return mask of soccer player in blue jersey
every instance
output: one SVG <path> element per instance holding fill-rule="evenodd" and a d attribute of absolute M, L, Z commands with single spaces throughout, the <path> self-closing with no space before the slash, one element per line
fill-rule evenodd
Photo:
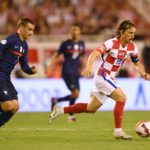
<path fill-rule="evenodd" d="M 62 77 L 68 88 L 71 92 L 71 94 L 63 97 L 57 98 L 52 98 L 51 101 L 51 109 L 53 109 L 54 105 L 59 102 L 65 101 L 69 101 L 70 105 L 74 104 L 76 100 L 79 96 L 79 92 L 80 88 L 79 81 L 81 69 L 81 67 L 85 66 L 85 54 L 84 56 L 85 50 L 85 42 L 82 40 L 80 40 L 80 36 L 81 32 L 80 27 L 77 25 L 73 25 L 71 29 L 71 39 L 68 39 L 62 42 L 58 50 L 52 57 L 51 62 L 51 66 L 52 64 L 54 65 L 57 58 L 62 54 L 64 57 L 64 59 L 62 71 Z M 68 121 L 71 122 L 77 121 L 74 115 L 70 113 L 68 117 Z"/>
<path fill-rule="evenodd" d="M 10 76 L 11 73 L 14 68 L 14 67 L 19 61 L 22 70 L 26 73 L 29 74 L 35 74 L 37 71 L 36 67 L 33 66 L 29 68 L 27 55 L 28 53 L 28 45 L 26 41 L 32 34 L 33 36 L 34 25 L 33 21 L 28 18 L 21 18 L 18 23 L 17 29 L 17 33 L 10 35 L 4 39 L 0 41 L 0 84 L 1 82 L 0 91 L 0 127 L 4 125 L 5 123 L 11 119 L 14 114 L 18 111 L 19 107 L 17 92 L 11 81 Z"/>

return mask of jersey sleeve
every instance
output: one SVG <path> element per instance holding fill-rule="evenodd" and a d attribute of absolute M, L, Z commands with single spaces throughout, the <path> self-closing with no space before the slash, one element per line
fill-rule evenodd
<path fill-rule="evenodd" d="M 110 48 L 111 49 L 113 45 L 113 42 L 111 38 L 110 40 L 108 40 L 103 43 L 98 47 L 95 49 L 98 51 L 102 54 L 109 52 Z"/>
<path fill-rule="evenodd" d="M 28 46 L 26 46 L 25 52 L 23 56 L 19 58 L 19 62 L 22 70 L 26 73 L 29 74 L 33 74 L 33 73 L 30 67 L 29 68 L 28 59 Z"/>
<path fill-rule="evenodd" d="M 12 43 L 10 39 L 11 38 L 7 38 L 0 41 L 0 59 L 2 59 L 3 55 L 5 52 L 9 47 Z"/>
<path fill-rule="evenodd" d="M 86 42 L 82 41 L 83 51 L 82 49 L 81 56 L 83 56 L 85 55 L 85 43 Z"/>
<path fill-rule="evenodd" d="M 63 53 L 65 49 L 65 44 L 66 43 L 62 42 L 59 47 L 57 53 L 59 55 Z"/>
<path fill-rule="evenodd" d="M 138 49 L 136 45 L 134 43 L 134 49 L 130 56 L 133 63 L 135 63 L 139 61 L 138 53 Z"/>

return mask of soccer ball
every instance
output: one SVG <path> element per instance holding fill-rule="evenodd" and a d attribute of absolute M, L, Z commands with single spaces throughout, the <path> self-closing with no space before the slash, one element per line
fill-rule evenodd
<path fill-rule="evenodd" d="M 138 121 L 135 127 L 136 132 L 139 136 L 143 138 L 150 137 L 150 121 Z"/>

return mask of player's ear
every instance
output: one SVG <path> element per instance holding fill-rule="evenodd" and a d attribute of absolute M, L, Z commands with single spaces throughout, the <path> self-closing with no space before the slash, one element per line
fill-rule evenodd
<path fill-rule="evenodd" d="M 120 30 L 120 35 L 123 35 L 124 31 L 122 30 Z"/>
<path fill-rule="evenodd" d="M 20 25 L 19 29 L 22 31 L 24 28 L 24 26 Z"/>

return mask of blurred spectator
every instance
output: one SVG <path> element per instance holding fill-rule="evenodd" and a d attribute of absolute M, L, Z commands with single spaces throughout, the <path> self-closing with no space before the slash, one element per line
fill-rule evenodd
<path fill-rule="evenodd" d="M 84 34 L 105 34 L 104 30 L 112 30 L 120 20 L 125 19 L 129 19 L 133 21 L 137 26 L 139 33 L 145 32 L 145 30 L 150 28 L 150 24 L 142 17 L 140 15 L 137 10 L 131 6 L 128 0 L 121 1 L 119 0 L 108 1 L 108 0 L 103 1 L 103 0 L 64 0 L 29 0 L 31 1 L 25 0 L 0 0 L 0 34 L 6 34 L 14 31 L 14 26 L 19 18 L 23 16 L 28 17 L 35 21 L 37 26 L 36 31 L 37 34 L 66 34 L 69 28 L 75 23 L 79 24 Z"/>

